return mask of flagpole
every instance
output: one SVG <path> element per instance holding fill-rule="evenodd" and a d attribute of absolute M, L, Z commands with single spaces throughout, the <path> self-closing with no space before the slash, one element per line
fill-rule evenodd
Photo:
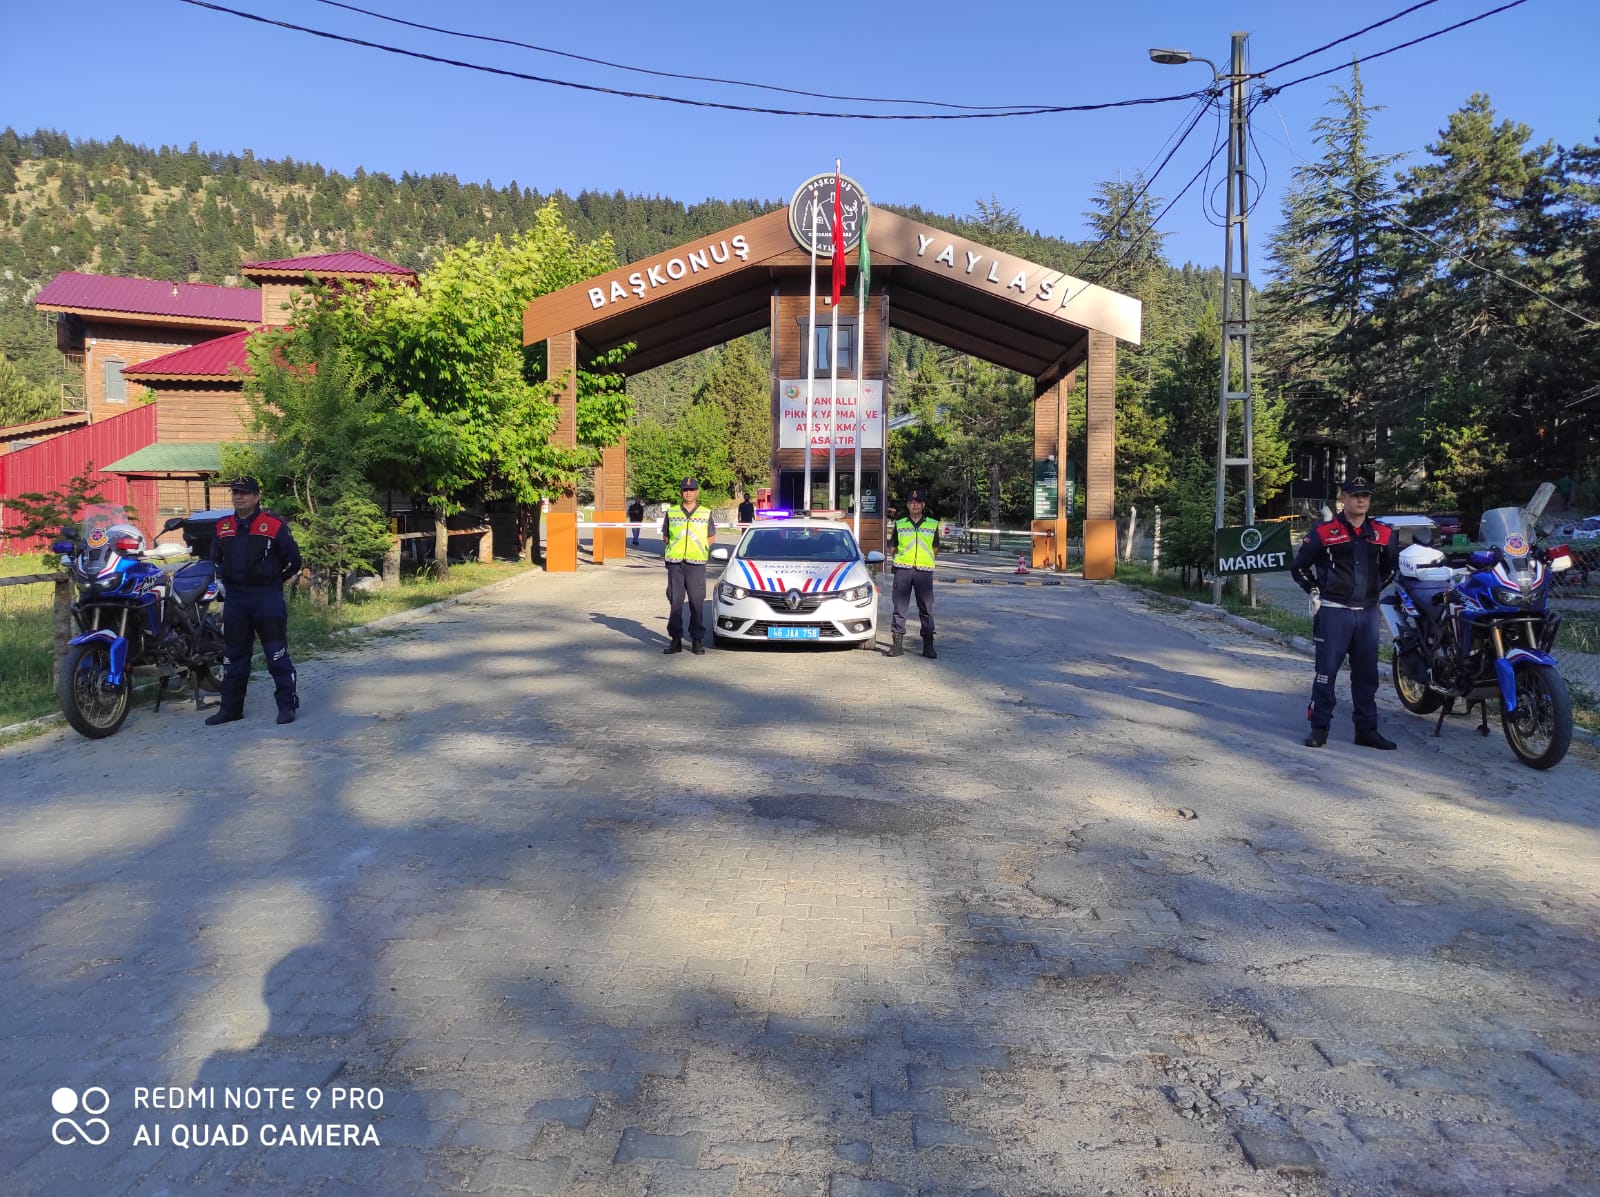
<path fill-rule="evenodd" d="M 819 205 L 813 192 L 813 211 L 811 245 L 811 262 L 807 361 L 806 415 L 804 439 L 804 491 L 800 507 L 805 510 L 811 507 L 812 478 L 812 437 L 816 343 L 815 332 L 817 277 L 817 247 L 819 212 Z"/>
<path fill-rule="evenodd" d="M 832 304 L 830 342 L 830 364 L 829 463 L 829 510 L 837 510 L 836 451 L 839 405 L 837 365 L 838 299 L 836 295 Z M 836 159 L 834 190 L 834 221 L 839 222 L 841 159 Z M 844 235 L 842 227 L 837 227 L 833 229 L 832 247 L 833 255 L 843 255 Z M 840 268 L 836 262 L 833 267 L 836 276 Z M 832 289 L 839 290 L 836 281 Z"/>
<path fill-rule="evenodd" d="M 864 452 L 864 393 L 865 315 L 867 304 L 867 275 L 862 272 L 858 263 L 857 293 L 858 297 L 857 331 L 855 352 L 856 360 L 856 396 L 854 444 L 855 452 L 853 491 L 854 498 L 853 533 L 858 546 L 860 542 L 862 459 Z M 864 200 L 858 222 L 858 244 L 865 247 L 868 230 L 869 214 Z M 880 467 L 880 493 L 882 489 L 882 471 Z"/>

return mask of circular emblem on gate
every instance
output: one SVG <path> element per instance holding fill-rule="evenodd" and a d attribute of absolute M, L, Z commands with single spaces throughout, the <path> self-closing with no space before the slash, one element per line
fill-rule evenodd
<path fill-rule="evenodd" d="M 787 591 L 784 597 L 785 605 L 790 612 L 798 611 L 802 603 L 801 591 L 792 589 Z"/>
<path fill-rule="evenodd" d="M 832 231 L 835 176 L 832 172 L 807 179 L 796 191 L 789 206 L 789 226 L 796 243 L 809 253 L 812 249 L 812 229 L 816 230 L 816 252 L 819 256 L 831 258 L 833 251 Z M 856 247 L 869 210 L 867 197 L 859 185 L 851 177 L 839 175 L 839 195 L 843 221 L 844 247 L 847 252 Z"/>
<path fill-rule="evenodd" d="M 1242 533 L 1240 539 L 1241 549 L 1247 553 L 1254 552 L 1261 544 L 1263 537 L 1259 529 L 1252 527 L 1247 527 Z"/>

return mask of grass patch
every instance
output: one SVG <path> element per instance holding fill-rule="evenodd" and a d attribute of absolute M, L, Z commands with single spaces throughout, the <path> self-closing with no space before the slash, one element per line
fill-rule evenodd
<path fill-rule="evenodd" d="M 496 562 L 453 566 L 444 580 L 406 573 L 398 589 L 352 594 L 340 609 L 312 602 L 302 593 L 292 593 L 289 602 L 289 638 L 291 654 L 296 660 L 309 659 L 342 643 L 345 630 L 479 588 L 528 571 L 530 566 Z M 0 727 L 36 718 L 57 711 L 50 645 L 54 586 L 48 583 L 0 588 Z M 0 576 L 46 572 L 37 556 L 0 557 Z"/>
<path fill-rule="evenodd" d="M 1227 612 L 1244 617 L 1281 633 L 1309 638 L 1312 634 L 1311 621 L 1303 614 L 1267 604 L 1252 606 L 1245 597 L 1231 589 L 1224 589 L 1222 606 Z M 1147 566 L 1136 563 L 1119 563 L 1116 572 L 1116 580 L 1139 586 L 1181 599 L 1210 603 L 1212 589 L 1209 581 L 1200 589 L 1182 587 L 1178 577 L 1170 574 L 1154 575 Z"/>

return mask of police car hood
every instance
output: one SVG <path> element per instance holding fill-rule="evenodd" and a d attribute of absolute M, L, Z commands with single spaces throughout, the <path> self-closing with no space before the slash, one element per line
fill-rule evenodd
<path fill-rule="evenodd" d="M 803 593 L 831 593 L 865 584 L 871 579 L 865 565 L 860 559 L 842 562 L 822 562 L 750 559 L 731 560 L 722 580 L 751 590 L 782 594 L 794 589 Z"/>

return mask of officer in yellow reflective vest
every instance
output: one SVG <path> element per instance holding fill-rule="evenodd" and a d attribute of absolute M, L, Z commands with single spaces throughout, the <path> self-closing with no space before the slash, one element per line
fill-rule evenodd
<path fill-rule="evenodd" d="M 894 563 L 892 637 L 891 657 L 902 657 L 907 615 L 911 595 L 915 593 L 919 617 L 924 658 L 937 658 L 934 646 L 935 627 L 933 615 L 933 572 L 939 546 L 938 521 L 925 515 L 925 494 L 920 490 L 913 490 L 907 498 L 908 516 L 897 519 L 891 529 L 889 545 Z"/>
<path fill-rule="evenodd" d="M 698 504 L 699 487 L 696 478 L 688 477 L 681 482 L 681 503 L 669 507 L 662 523 L 669 604 L 668 633 L 671 641 L 663 653 L 672 654 L 683 652 L 683 628 L 682 609 L 686 599 L 689 607 L 690 652 L 703 655 L 704 622 L 703 611 L 706 589 L 706 570 L 716 530 L 711 512 Z"/>

